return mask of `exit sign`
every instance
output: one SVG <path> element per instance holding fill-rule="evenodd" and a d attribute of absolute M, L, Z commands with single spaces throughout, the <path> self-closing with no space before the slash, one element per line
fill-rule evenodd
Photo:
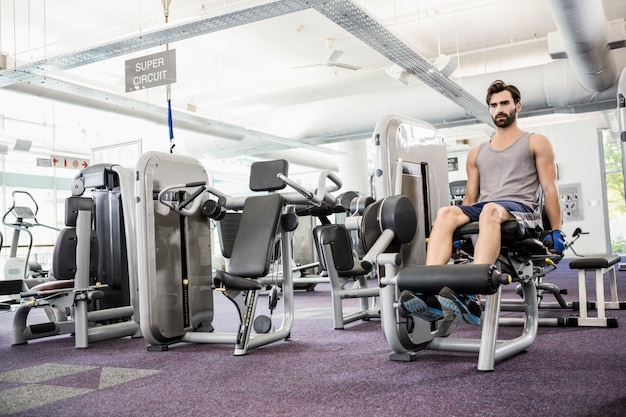
<path fill-rule="evenodd" d="M 89 166 L 89 161 L 85 159 L 69 158 L 70 157 L 58 156 L 52 155 L 50 159 L 52 167 L 58 168 L 79 169 L 83 169 Z"/>

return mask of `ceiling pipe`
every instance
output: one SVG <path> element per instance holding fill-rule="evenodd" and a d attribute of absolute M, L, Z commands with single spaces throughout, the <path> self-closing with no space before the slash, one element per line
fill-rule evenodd
<path fill-rule="evenodd" d="M 581 85 L 590 91 L 603 91 L 615 84 L 618 78 L 618 69 L 615 61 L 611 55 L 609 44 L 609 25 L 603 9 L 602 0 L 549 0 L 548 5 L 559 33 L 563 48 L 567 55 Z"/>
<path fill-rule="evenodd" d="M 400 114 L 430 123 L 439 128 L 454 127 L 476 123 L 476 119 L 468 115 L 460 108 L 449 101 L 425 84 L 416 84 L 402 88 L 394 89 L 392 94 L 388 91 L 380 91 L 357 95 L 340 97 L 259 113 L 246 119 L 245 123 L 264 129 L 271 129 L 273 125 L 285 128 L 283 121 L 297 119 L 303 115 L 315 115 L 280 133 L 288 137 L 300 138 L 309 143 L 329 143 L 322 140 L 328 133 L 329 124 L 323 121 L 332 120 L 332 130 L 341 132 L 372 131 L 377 120 L 389 114 Z M 467 77 L 461 79 L 463 88 L 486 105 L 485 100 L 486 90 L 489 84 L 497 78 L 521 88 L 523 108 L 520 116 L 525 117 L 557 113 L 581 113 L 611 109 L 615 108 L 615 97 L 617 82 L 600 92 L 592 92 L 586 89 L 578 82 L 576 74 L 568 60 L 556 60 L 546 64 Z M 613 51 L 616 60 L 622 67 L 626 66 L 626 48 Z M 359 112 L 341 111 L 342 117 L 337 118 L 338 109 L 358 108 Z"/>

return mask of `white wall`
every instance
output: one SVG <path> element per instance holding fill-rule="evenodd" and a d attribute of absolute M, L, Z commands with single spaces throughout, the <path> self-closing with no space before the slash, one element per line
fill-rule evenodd
<path fill-rule="evenodd" d="M 552 142 L 559 174 L 559 186 L 566 186 L 580 184 L 580 203 L 581 215 L 580 219 L 572 219 L 564 218 L 563 232 L 570 236 L 577 227 L 590 234 L 581 237 L 574 245 L 574 250 L 581 255 L 605 253 L 610 253 L 610 240 L 607 233 L 608 221 L 606 203 L 603 193 L 604 174 L 601 161 L 602 155 L 596 121 L 592 119 L 584 119 L 571 121 L 566 123 L 529 127 L 524 129 L 546 135 Z M 566 250 L 565 257 L 575 257 L 571 250 Z"/>

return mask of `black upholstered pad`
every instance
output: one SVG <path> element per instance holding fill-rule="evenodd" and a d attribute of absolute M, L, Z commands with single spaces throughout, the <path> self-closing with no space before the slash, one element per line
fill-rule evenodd
<path fill-rule="evenodd" d="M 570 269 L 592 269 L 607 268 L 615 264 L 621 260 L 621 256 L 614 254 L 602 254 L 598 255 L 594 255 L 586 256 L 582 258 L 578 258 L 571 261 L 569 265 Z"/>
<path fill-rule="evenodd" d="M 345 226 L 338 224 L 328 224 L 315 227 L 313 231 L 314 239 L 315 244 L 321 269 L 328 271 L 327 264 L 323 250 L 323 245 L 330 244 L 335 268 L 339 276 L 344 277 L 352 277 L 369 272 L 369 269 L 364 269 L 360 263 L 356 263 L 353 251 L 352 241 L 349 233 Z"/>
<path fill-rule="evenodd" d="M 252 196 L 247 198 L 244 204 L 243 213 L 232 250 L 229 273 L 235 275 L 248 278 L 257 278 L 265 276 L 269 270 L 271 256 L 274 251 L 274 244 L 283 205 L 283 198 L 279 193 L 260 196 Z"/>
<path fill-rule="evenodd" d="M 452 264 L 450 265 L 422 266 L 408 266 L 399 271 L 397 278 L 397 285 L 400 290 L 410 290 L 416 292 L 435 294 L 439 293 L 443 287 L 450 287 L 459 293 L 470 294 L 493 294 L 497 289 L 500 284 L 494 265 L 484 264 Z"/>
<path fill-rule="evenodd" d="M 354 266 L 354 259 L 352 251 L 352 242 L 348 232 L 344 226 L 337 224 L 330 224 L 318 226 L 313 229 L 313 236 L 320 264 L 320 268 L 327 271 L 327 261 L 324 256 L 322 248 L 324 244 L 331 244 L 335 267 L 339 271 L 351 270 Z"/>
<path fill-rule="evenodd" d="M 254 162 L 251 166 L 251 171 L 250 175 L 249 186 L 252 191 L 274 191 L 283 189 L 287 186 L 284 181 L 277 177 L 277 174 L 280 173 L 284 175 L 288 175 L 289 162 L 281 158 L 280 160 L 260 161 Z"/>
<path fill-rule="evenodd" d="M 504 222 L 501 226 L 501 235 L 503 241 L 509 241 L 520 240 L 524 238 L 525 232 L 524 225 L 516 220 L 511 220 Z M 459 240 L 469 235 L 473 235 L 479 233 L 479 221 L 468 223 L 456 229 L 454 235 L 454 240 Z"/>
<path fill-rule="evenodd" d="M 77 266 L 76 264 L 77 236 L 76 228 L 64 228 L 58 236 L 55 245 L 53 255 L 53 276 L 58 280 L 71 280 L 75 278 Z M 89 273 L 90 277 L 97 277 L 98 255 L 98 242 L 95 230 L 91 230 L 90 249 L 90 266 Z"/>
<path fill-rule="evenodd" d="M 262 285 L 256 280 L 245 278 L 230 274 L 222 270 L 217 270 L 214 277 L 214 283 L 219 287 L 223 286 L 227 288 L 230 288 L 242 290 L 258 290 L 262 289 Z"/>

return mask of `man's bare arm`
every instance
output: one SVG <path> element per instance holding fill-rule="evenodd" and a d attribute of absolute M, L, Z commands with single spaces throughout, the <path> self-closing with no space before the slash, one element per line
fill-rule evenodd
<path fill-rule="evenodd" d="M 463 205 L 471 205 L 476 203 L 478 199 L 479 193 L 479 172 L 478 168 L 476 164 L 476 158 L 478 147 L 474 147 L 469 151 L 466 164 L 466 169 L 468 178 L 466 187 L 466 191 L 465 196 L 463 200 Z"/>
<path fill-rule="evenodd" d="M 531 137 L 531 150 L 535 158 L 539 181 L 544 195 L 545 210 L 553 230 L 562 230 L 562 215 L 557 180 L 555 158 L 553 149 L 551 144 L 545 136 L 534 133 Z"/>

